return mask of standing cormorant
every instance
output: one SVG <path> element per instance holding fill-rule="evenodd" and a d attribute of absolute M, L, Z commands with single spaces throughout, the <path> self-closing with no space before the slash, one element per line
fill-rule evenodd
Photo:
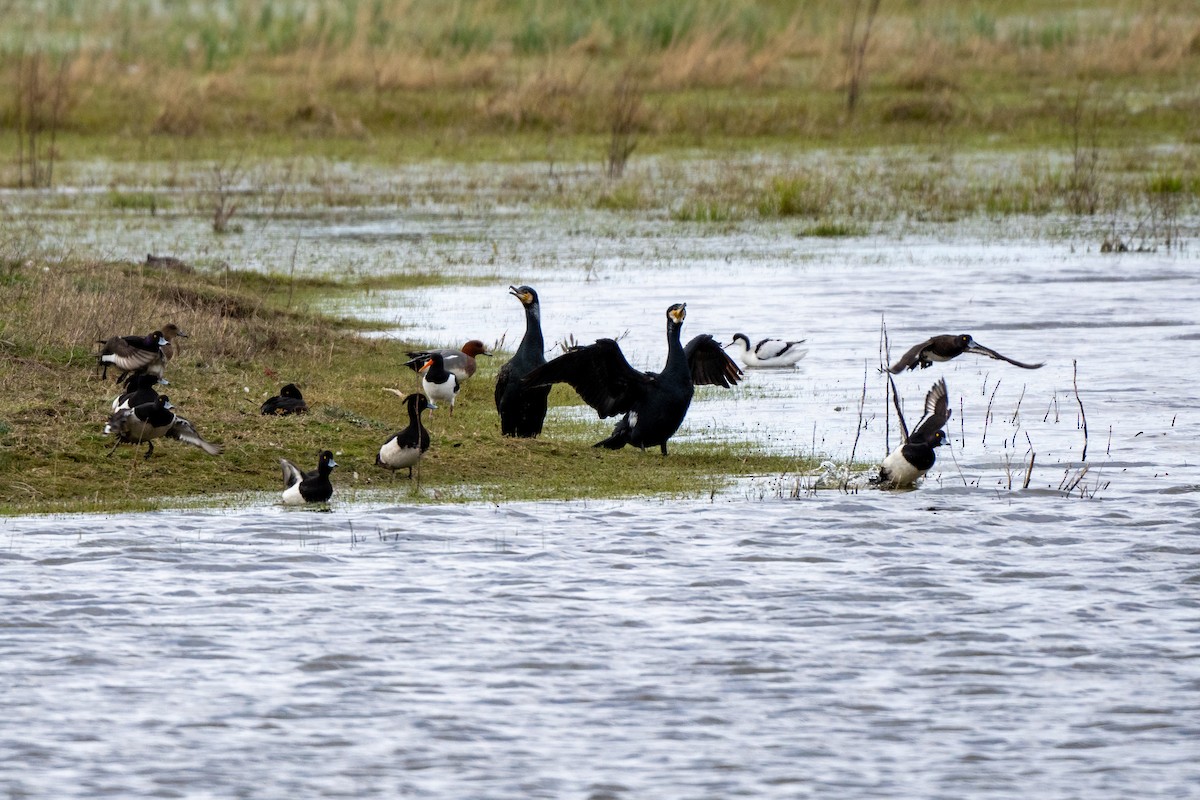
<path fill-rule="evenodd" d="M 499 369 L 495 391 L 495 404 L 500 417 L 502 435 L 528 438 L 540 435 L 544 423 L 550 386 L 523 386 L 522 379 L 532 370 L 547 363 L 544 354 L 544 343 L 540 320 L 540 305 L 537 293 L 531 286 L 523 285 L 519 287 L 509 287 L 510 293 L 522 303 L 525 313 L 526 327 L 524 335 L 514 356 Z"/>

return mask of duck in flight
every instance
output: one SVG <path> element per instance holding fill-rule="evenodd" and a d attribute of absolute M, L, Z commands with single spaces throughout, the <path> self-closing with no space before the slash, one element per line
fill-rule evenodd
<path fill-rule="evenodd" d="M 798 347 L 807 340 L 790 341 L 777 339 L 763 339 L 752 347 L 748 336 L 742 333 L 735 333 L 730 343 L 725 346 L 728 350 L 730 347 L 745 366 L 753 368 L 777 368 L 793 366 L 807 354 L 808 350 Z"/>
<path fill-rule="evenodd" d="M 984 355 L 994 359 L 1001 360 L 1024 369 L 1038 369 L 1045 363 L 1029 364 L 1014 360 L 978 343 L 968 334 L 954 335 L 946 334 L 932 337 L 912 347 L 887 370 L 894 375 L 907 370 L 913 370 L 919 367 L 923 369 L 931 366 L 933 362 L 945 362 L 965 353 Z"/>
<path fill-rule="evenodd" d="M 666 310 L 668 359 L 660 373 L 636 370 L 628 363 L 615 340 L 603 338 L 590 345 L 572 348 L 566 353 L 531 371 L 522 382 L 524 386 L 533 387 L 563 382 L 572 386 L 586 403 L 595 409 L 601 419 L 623 414 L 610 436 L 594 445 L 615 450 L 630 445 L 644 449 L 658 445 L 663 455 L 668 455 L 667 442 L 680 426 L 689 408 L 696 385 L 733 386 L 743 373 L 710 334 L 697 335 L 683 347 L 680 336 L 686 313 L 686 304 L 675 304 Z"/>
<path fill-rule="evenodd" d="M 935 449 L 945 443 L 946 437 L 943 429 L 951 414 L 949 406 L 947 389 L 944 379 L 940 379 L 926 394 L 923 417 L 911 434 L 908 432 L 893 381 L 892 386 L 893 400 L 901 429 L 901 443 L 883 460 L 878 476 L 871 481 L 885 488 L 896 488 L 911 487 L 934 465 L 936 458 Z"/>
<path fill-rule="evenodd" d="M 537 293 L 531 286 L 523 285 L 519 287 L 509 287 L 510 293 L 522 303 L 525 312 L 526 330 L 515 355 L 499 369 L 495 390 L 495 402 L 501 423 L 502 435 L 525 438 L 537 437 L 541 432 L 546 414 L 550 385 L 531 387 L 522 385 L 522 379 L 534 369 L 547 363 L 544 354 L 544 341 L 540 321 L 540 305 Z"/>

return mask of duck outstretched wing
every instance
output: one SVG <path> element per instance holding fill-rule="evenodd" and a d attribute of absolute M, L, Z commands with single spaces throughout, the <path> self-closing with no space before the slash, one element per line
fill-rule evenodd
<path fill-rule="evenodd" d="M 932 345 L 934 341 L 932 337 L 913 346 L 908 350 L 893 364 L 889 367 L 888 371 L 893 374 L 898 374 L 906 370 L 913 370 L 919 365 L 921 352 Z"/>
<path fill-rule="evenodd" d="M 1037 369 L 1043 367 L 1045 362 L 1030 364 L 1014 360 L 976 342 L 974 342 L 967 348 L 966 352 L 982 355 L 998 360 L 1004 361 L 1020 368 L 1027 369 Z"/>
<path fill-rule="evenodd" d="M 642 398 L 656 379 L 653 375 L 635 369 L 627 361 L 615 340 L 606 338 L 589 345 L 576 347 L 529 372 L 522 381 L 522 386 L 531 387 L 566 382 L 603 418 L 627 412 Z"/>
<path fill-rule="evenodd" d="M 694 385 L 712 385 L 727 387 L 737 384 L 744 373 L 710 334 L 700 334 L 690 340 L 685 347 L 685 351 Z"/>
<path fill-rule="evenodd" d="M 187 420 L 177 416 L 173 423 L 164 435 L 168 438 L 172 438 L 200 448 L 211 455 L 219 455 L 223 450 L 222 446 L 208 442 L 199 435 L 193 425 Z"/>
<path fill-rule="evenodd" d="M 951 412 L 948 403 L 948 392 L 944 379 L 940 379 L 928 392 L 925 399 L 924 416 L 909 438 L 910 443 L 926 443 L 930 442 L 934 434 L 942 429 L 951 416 Z"/>

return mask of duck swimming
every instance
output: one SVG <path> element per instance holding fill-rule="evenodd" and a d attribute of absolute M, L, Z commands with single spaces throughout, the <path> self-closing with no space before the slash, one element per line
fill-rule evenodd
<path fill-rule="evenodd" d="M 909 434 L 893 383 L 893 399 L 900 423 L 902 442 L 882 462 L 878 476 L 871 481 L 886 488 L 912 487 L 934 464 L 936 459 L 935 448 L 944 445 L 946 437 L 943 428 L 951 415 L 945 381 L 941 378 L 926 394 L 923 417 L 914 431 Z"/>
<path fill-rule="evenodd" d="M 1001 360 L 1023 369 L 1036 369 L 1044 366 L 1044 362 L 1033 364 L 1027 364 L 1009 358 L 974 341 L 971 335 L 966 334 L 956 335 L 945 334 L 932 337 L 912 347 L 891 366 L 888 371 L 894 374 L 919 367 L 923 369 L 931 366 L 933 362 L 945 362 L 965 353 L 984 355 L 997 360 Z"/>
<path fill-rule="evenodd" d="M 409 420 L 408 426 L 392 436 L 381 446 L 376 458 L 376 465 L 391 470 L 394 479 L 395 469 L 408 468 L 408 478 L 412 478 L 413 468 L 430 447 L 431 439 L 429 432 L 421 422 L 420 413 L 430 406 L 426 396 L 418 393 L 409 395 L 404 398 Z"/>
<path fill-rule="evenodd" d="M 318 468 L 305 474 L 292 462 L 287 459 L 280 459 L 285 489 L 282 494 L 282 501 L 286 504 L 321 503 L 329 500 L 333 492 L 333 486 L 329 478 L 331 472 L 337 465 L 331 451 L 325 450 L 319 456 Z"/>
<path fill-rule="evenodd" d="M 690 406 L 695 385 L 733 386 L 743 373 L 709 334 L 695 336 L 684 348 L 679 337 L 686 314 L 686 304 L 674 304 L 666 311 L 668 356 L 663 370 L 658 373 L 638 371 L 628 364 L 615 339 L 600 339 L 591 345 L 576 347 L 530 372 L 521 383 L 529 387 L 565 382 L 572 386 L 586 403 L 594 408 L 601 418 L 624 414 L 610 436 L 594 446 L 615 450 L 630 445 L 644 449 L 657 445 L 667 455 L 667 442 L 680 426 Z"/>
<path fill-rule="evenodd" d="M 476 339 L 466 342 L 460 350 L 450 349 L 443 349 L 423 351 L 411 351 L 406 354 L 412 359 L 404 364 L 418 372 L 424 371 L 429 358 L 435 353 L 442 355 L 444 368 L 455 376 L 460 385 L 474 375 L 477 369 L 476 357 L 481 355 L 491 356 L 483 342 Z"/>
<path fill-rule="evenodd" d="M 300 390 L 295 384 L 289 383 L 281 388 L 279 395 L 268 398 L 260 407 L 260 414 L 265 415 L 273 415 L 277 416 L 306 413 L 308 408 Z"/>
<path fill-rule="evenodd" d="M 144 458 L 150 458 L 154 448 L 154 439 L 166 437 L 199 447 L 212 456 L 222 453 L 222 447 L 204 440 L 189 421 L 174 414 L 173 407 L 166 395 L 159 395 L 155 401 L 120 410 L 111 416 L 103 431 L 104 435 L 115 434 L 117 440 L 109 453 L 110 457 L 121 443 L 137 445 L 143 443 L 149 444 Z"/>
<path fill-rule="evenodd" d="M 806 340 L 791 341 L 775 339 L 763 339 L 752 347 L 748 336 L 742 333 L 735 333 L 730 343 L 724 346 L 732 349 L 744 366 L 751 368 L 780 368 L 793 366 L 807 354 L 808 350 L 799 348 Z"/>
<path fill-rule="evenodd" d="M 546 414 L 550 385 L 531 387 L 522 385 L 522 380 L 530 371 L 547 363 L 544 354 L 544 343 L 540 320 L 540 305 L 537 293 L 531 286 L 523 285 L 519 287 L 509 286 L 509 292 L 523 304 L 526 326 L 525 333 L 514 356 L 499 369 L 495 390 L 495 404 L 500 417 L 502 435 L 525 438 L 536 437 L 541 433 Z"/>

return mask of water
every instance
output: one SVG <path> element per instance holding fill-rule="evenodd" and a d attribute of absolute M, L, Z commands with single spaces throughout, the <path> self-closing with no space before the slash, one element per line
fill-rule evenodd
<path fill-rule="evenodd" d="M 663 358 L 663 311 L 673 301 L 689 303 L 685 332 L 809 338 L 810 354 L 797 370 L 750 373 L 739 390 L 702 392 L 672 457 L 685 457 L 688 438 L 723 436 L 790 453 L 877 460 L 896 439 L 878 367 L 882 319 L 895 355 L 934 332 L 967 332 L 1009 357 L 1048 364 L 1034 372 L 971 356 L 896 378 L 913 425 L 927 386 L 944 375 L 952 392 L 951 443 L 921 489 L 907 493 L 812 491 L 812 476 L 759 476 L 705 499 L 439 506 L 336 502 L 329 514 L 279 509 L 273 492 L 231 509 L 117 515 L 0 519 L 5 610 L 0 645 L 6 723 L 0 733 L 0 787 L 13 797 L 815 797 L 1200 797 L 1200 482 L 1196 479 L 1197 391 L 1187 371 L 1200 355 L 1200 297 L 1190 250 L 1102 257 L 1084 234 L 1051 236 L 1018 221 L 933 226 L 835 241 L 797 238 L 788 223 L 715 230 L 587 212 L 432 210 L 262 222 L 261 235 L 221 239 L 232 264 L 291 255 L 277 246 L 304 231 L 309 268 L 387 269 L 433 257 L 464 275 L 463 286 L 375 296 L 349 310 L 385 322 L 384 333 L 439 344 L 473 338 L 517 340 L 523 320 L 506 284 L 532 283 L 542 296 L 548 338 L 617 335 L 633 363 L 656 368 Z M 154 249 L 164 222 L 126 218 L 119 227 L 56 211 L 40 222 L 48 239 L 74 226 L 95 246 L 135 255 Z M 654 460 L 613 453 L 644 469 Z"/>

